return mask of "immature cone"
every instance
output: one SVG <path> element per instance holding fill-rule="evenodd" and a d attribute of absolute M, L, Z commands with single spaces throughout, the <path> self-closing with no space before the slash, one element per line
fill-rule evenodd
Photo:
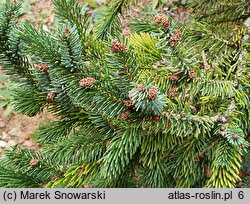
<path fill-rule="evenodd" d="M 138 84 L 137 86 L 137 90 L 142 92 L 145 91 L 145 85 L 141 84 Z"/>
<path fill-rule="evenodd" d="M 148 99 L 152 101 L 156 99 L 158 92 L 157 93 L 157 88 L 156 87 L 152 87 L 148 89 Z"/>
<path fill-rule="evenodd" d="M 35 159 L 31 159 L 29 163 L 29 165 L 33 167 L 38 166 L 39 162 L 39 161 Z"/>
<path fill-rule="evenodd" d="M 236 140 L 234 141 L 238 140 L 239 136 L 237 134 L 233 134 L 232 136 L 233 140 Z"/>
<path fill-rule="evenodd" d="M 90 61 L 86 61 L 83 63 L 87 66 L 90 66 L 91 64 L 91 62 Z"/>
<path fill-rule="evenodd" d="M 51 179 L 52 182 L 54 182 L 59 178 L 57 176 L 53 176 Z"/>
<path fill-rule="evenodd" d="M 245 172 L 242 170 L 239 171 L 239 176 L 240 178 L 244 178 L 245 176 Z"/>
<path fill-rule="evenodd" d="M 90 188 L 93 187 L 89 184 L 84 184 L 84 188 Z"/>
<path fill-rule="evenodd" d="M 169 80 L 174 81 L 178 81 L 180 78 L 180 76 L 174 73 L 169 76 Z"/>
<path fill-rule="evenodd" d="M 170 23 L 169 20 L 168 16 L 164 14 L 156 14 L 154 18 L 154 22 L 158 24 L 162 24 L 163 28 L 166 29 L 168 28 Z"/>
<path fill-rule="evenodd" d="M 133 101 L 130 99 L 126 100 L 124 100 L 123 103 L 127 108 L 131 108 L 133 105 Z"/>
<path fill-rule="evenodd" d="M 49 67 L 48 64 L 43 64 L 37 69 L 41 72 L 47 72 Z"/>
<path fill-rule="evenodd" d="M 196 73 L 194 69 L 192 68 L 190 68 L 189 71 L 189 78 L 193 79 L 194 78 L 196 77 Z"/>
<path fill-rule="evenodd" d="M 155 23 L 160 24 L 162 21 L 163 15 L 166 15 L 164 14 L 159 13 L 155 15 L 154 20 Z"/>
<path fill-rule="evenodd" d="M 112 45 L 111 50 L 113 53 L 120 51 L 126 51 L 127 49 L 127 48 L 124 44 L 120 43 L 117 39 L 114 39 L 111 44 Z"/>
<path fill-rule="evenodd" d="M 205 153 L 201 153 L 203 154 L 198 155 L 198 160 L 202 160 L 205 156 Z"/>
<path fill-rule="evenodd" d="M 83 87 L 88 87 L 92 85 L 96 80 L 95 79 L 91 77 L 86 77 L 88 78 L 84 78 L 79 81 L 79 85 Z"/>
<path fill-rule="evenodd" d="M 182 35 L 182 32 L 179 30 L 175 30 L 171 35 L 169 42 L 170 45 L 173 46 L 179 41 Z"/>
<path fill-rule="evenodd" d="M 47 95 L 46 100 L 49 101 L 53 101 L 56 95 L 56 93 L 52 91 L 50 91 Z"/>
<path fill-rule="evenodd" d="M 171 99 L 173 99 L 176 93 L 177 86 L 174 86 L 170 88 L 168 92 L 168 97 Z"/>
<path fill-rule="evenodd" d="M 69 35 L 71 32 L 69 28 L 67 28 L 64 30 L 65 34 Z"/>
<path fill-rule="evenodd" d="M 168 17 L 169 16 L 165 16 L 162 20 L 162 24 L 164 29 L 168 29 L 170 24 Z"/>
<path fill-rule="evenodd" d="M 211 177 L 212 175 L 212 171 L 207 165 L 206 163 L 205 165 L 205 173 L 206 177 Z"/>
<path fill-rule="evenodd" d="M 158 115 L 154 115 L 150 117 L 150 119 L 152 122 L 156 122 L 160 120 L 160 116 Z"/>
<path fill-rule="evenodd" d="M 125 111 L 121 113 L 120 118 L 120 119 L 125 121 L 126 120 L 127 120 L 130 114 L 130 110 L 125 110 Z"/>
<path fill-rule="evenodd" d="M 178 69 L 174 69 L 176 70 L 173 72 L 178 73 L 182 72 L 181 68 L 176 68 Z"/>

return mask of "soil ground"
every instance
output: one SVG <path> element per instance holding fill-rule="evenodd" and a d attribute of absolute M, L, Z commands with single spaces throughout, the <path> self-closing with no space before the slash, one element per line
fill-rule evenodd
<path fill-rule="evenodd" d="M 52 116 L 46 112 L 44 112 L 36 116 L 32 117 L 21 115 L 13 111 L 11 114 L 6 117 L 3 116 L 4 108 L 0 108 L 0 156 L 2 156 L 4 149 L 8 148 L 7 149 L 16 144 L 19 144 L 30 149 L 38 150 L 37 144 L 30 139 L 31 133 L 38 127 L 41 122 L 46 123 L 53 119 L 53 116 Z M 53 25 L 54 21 L 54 13 L 52 15 L 53 5 L 51 0 L 24 0 L 24 12 L 26 13 L 22 18 L 22 20 L 27 21 L 37 26 L 42 23 L 45 27 Z M 0 74 L 2 73 L 2 69 L 0 67 Z M 0 89 L 2 85 L 0 82 Z"/>

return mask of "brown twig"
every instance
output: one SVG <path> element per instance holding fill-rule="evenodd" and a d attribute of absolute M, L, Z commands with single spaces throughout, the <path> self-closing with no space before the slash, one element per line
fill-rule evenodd
<path fill-rule="evenodd" d="M 207 62 L 206 54 L 204 50 L 203 49 L 201 54 L 202 54 L 203 63 L 204 67 L 206 70 L 210 70 L 210 66 Z"/>

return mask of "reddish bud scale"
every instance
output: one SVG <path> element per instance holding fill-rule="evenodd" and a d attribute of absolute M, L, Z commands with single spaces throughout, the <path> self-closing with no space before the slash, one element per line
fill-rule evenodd
<path fill-rule="evenodd" d="M 192 68 L 190 68 L 189 71 L 189 78 L 193 79 L 194 78 L 196 77 L 196 73 L 194 69 Z"/>
<path fill-rule="evenodd" d="M 233 134 L 232 136 L 233 140 L 236 140 L 234 141 L 238 140 L 239 136 L 237 134 Z"/>
<path fill-rule="evenodd" d="M 209 165 L 205 164 L 205 173 L 206 177 L 211 177 L 212 175 L 212 170 L 207 166 Z"/>
<path fill-rule="evenodd" d="M 169 19 L 167 15 L 163 14 L 159 13 L 161 14 L 156 14 L 154 18 L 154 22 L 157 24 L 162 24 L 162 25 L 164 29 L 168 29 L 168 28 L 170 24 Z"/>
<path fill-rule="evenodd" d="M 59 178 L 57 176 L 53 176 L 51 179 L 52 182 L 54 182 Z"/>
<path fill-rule="evenodd" d="M 174 81 L 178 81 L 180 78 L 180 76 L 174 73 L 169 76 L 169 80 Z"/>
<path fill-rule="evenodd" d="M 168 97 L 171 99 L 173 99 L 176 93 L 177 86 L 174 86 L 170 88 L 168 92 Z"/>
<path fill-rule="evenodd" d="M 126 51 L 127 49 L 127 48 L 124 44 L 120 43 L 117 39 L 114 39 L 111 44 L 112 48 L 111 46 L 111 51 L 114 53 L 120 51 Z"/>
<path fill-rule="evenodd" d="M 31 159 L 29 163 L 29 165 L 33 167 L 38 166 L 39 162 L 39 161 L 35 159 Z"/>
<path fill-rule="evenodd" d="M 121 113 L 120 118 L 120 119 L 125 121 L 126 120 L 127 120 L 130 114 L 130 110 L 125 110 L 125 111 Z"/>
<path fill-rule="evenodd" d="M 124 100 L 123 103 L 127 108 L 131 108 L 133 105 L 133 101 L 129 99 L 128 100 Z"/>
<path fill-rule="evenodd" d="M 158 24 L 160 24 L 162 22 L 162 18 L 164 14 L 156 14 L 154 18 L 154 22 Z"/>
<path fill-rule="evenodd" d="M 145 85 L 141 84 L 138 84 L 137 86 L 137 90 L 142 92 L 145 91 Z"/>
<path fill-rule="evenodd" d="M 56 93 L 52 91 L 48 93 L 46 99 L 48 101 L 53 101 L 55 99 Z"/>
<path fill-rule="evenodd" d="M 152 101 L 155 100 L 158 94 L 157 89 L 156 87 L 152 87 L 148 89 L 148 99 Z"/>
<path fill-rule="evenodd" d="M 66 28 L 64 31 L 66 35 L 69 35 L 71 32 L 69 28 Z"/>
<path fill-rule="evenodd" d="M 160 120 L 160 116 L 158 115 L 154 115 L 150 117 L 150 119 L 152 122 L 156 122 Z"/>
<path fill-rule="evenodd" d="M 84 184 L 84 188 L 91 188 L 93 187 L 89 184 Z"/>
<path fill-rule="evenodd" d="M 182 35 L 182 32 L 179 30 L 175 30 L 171 35 L 170 39 L 169 40 L 169 44 L 172 46 L 174 46 L 180 39 Z"/>
<path fill-rule="evenodd" d="M 92 85 L 96 80 L 95 79 L 91 77 L 86 77 L 88 78 L 84 78 L 79 81 L 79 85 L 83 87 L 88 87 Z"/>
<path fill-rule="evenodd" d="M 91 62 L 90 61 L 86 61 L 83 63 L 87 66 L 90 66 L 91 64 Z"/>
<path fill-rule="evenodd" d="M 245 172 L 242 170 L 239 171 L 239 176 L 240 178 L 244 178 L 245 176 Z"/>
<path fill-rule="evenodd" d="M 44 73 L 47 72 L 49 67 L 48 64 L 42 64 L 38 69 L 39 71 Z"/>

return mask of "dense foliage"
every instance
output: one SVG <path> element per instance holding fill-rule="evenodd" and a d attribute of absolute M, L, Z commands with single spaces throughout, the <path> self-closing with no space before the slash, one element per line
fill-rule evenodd
<path fill-rule="evenodd" d="M 48 31 L 37 29 L 27 23 L 19 23 L 18 18 L 21 5 L 8 2 L 1 7 L 0 28 L 0 64 L 18 87 L 13 90 L 12 103 L 16 111 L 31 116 L 38 114 L 45 108 L 56 116 L 56 120 L 48 124 L 42 124 L 33 136 L 41 146 L 41 150 L 36 152 L 16 146 L 0 160 L 0 186 L 5 187 L 189 187 L 224 187 L 247 186 L 249 178 L 249 156 L 250 110 L 250 36 L 249 11 L 247 5 L 244 15 L 230 17 L 232 21 L 237 20 L 237 26 L 228 23 L 228 17 L 224 22 L 212 23 L 212 18 L 224 21 L 212 14 L 208 19 L 204 17 L 213 12 L 215 8 L 229 10 L 234 9 L 233 3 L 238 5 L 238 1 L 225 0 L 218 2 L 213 0 L 191 1 L 191 5 L 194 9 L 194 18 L 190 17 L 188 24 L 184 24 L 173 17 L 162 12 L 141 14 L 141 18 L 130 19 L 131 34 L 127 37 L 121 35 L 121 14 L 137 1 L 131 0 L 111 0 L 109 7 L 101 8 L 96 19 L 89 16 L 87 7 L 74 0 L 54 0 L 56 14 L 60 22 L 59 26 Z M 195 20 L 196 15 L 200 16 L 203 11 L 202 19 Z M 219 6 L 223 2 L 225 7 Z"/>

